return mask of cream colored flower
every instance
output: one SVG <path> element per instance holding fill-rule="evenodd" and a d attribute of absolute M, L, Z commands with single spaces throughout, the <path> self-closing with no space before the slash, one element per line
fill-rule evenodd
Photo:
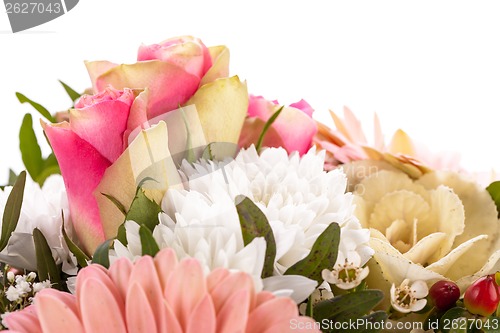
<path fill-rule="evenodd" d="M 414 312 L 422 310 L 425 306 L 427 302 L 425 298 L 427 295 L 429 290 L 426 283 L 421 280 L 416 281 L 409 285 L 410 279 L 405 279 L 397 288 L 393 282 L 390 292 L 391 300 L 391 304 L 394 309 L 402 313 L 407 313 Z"/>
<path fill-rule="evenodd" d="M 431 172 L 413 181 L 408 175 L 383 162 L 358 161 L 345 166 L 346 173 L 350 179 L 350 187 L 354 188 L 356 208 L 355 214 L 364 228 L 370 228 L 371 234 L 370 246 L 375 250 L 374 261 L 370 265 L 370 274 L 368 281 L 369 288 L 379 288 L 388 291 L 390 284 L 398 285 L 408 278 L 412 280 L 423 280 L 430 286 L 434 281 L 445 278 L 456 281 L 462 291 L 477 277 L 500 270 L 500 226 L 495 205 L 487 191 L 473 181 L 460 174 L 451 172 Z"/>
<path fill-rule="evenodd" d="M 337 286 L 338 288 L 346 290 L 351 289 L 356 287 L 368 276 L 369 272 L 369 267 L 361 267 L 361 262 L 359 256 L 352 256 L 347 258 L 342 262 L 337 261 L 336 265 L 334 266 L 332 270 L 326 269 L 322 270 L 322 278 L 329 283 Z"/>

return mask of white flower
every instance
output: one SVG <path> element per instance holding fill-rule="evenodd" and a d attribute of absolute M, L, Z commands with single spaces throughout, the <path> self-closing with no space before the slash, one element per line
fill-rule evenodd
<path fill-rule="evenodd" d="M 369 231 L 362 228 L 353 213 L 352 193 L 345 193 L 347 183 L 345 174 L 340 170 L 328 172 L 323 171 L 325 152 L 316 153 L 314 148 L 302 157 L 295 153 L 289 155 L 283 148 L 268 148 L 259 155 L 253 146 L 246 150 L 241 150 L 236 159 L 217 163 L 204 161 L 190 165 L 187 161 L 183 163 L 182 169 L 186 176 L 189 189 L 209 195 L 215 191 L 225 190 L 233 200 L 237 195 L 242 194 L 253 200 L 266 216 L 273 230 L 276 246 L 275 274 L 281 275 L 290 267 L 308 254 L 317 238 L 331 223 L 336 222 L 341 228 L 341 242 L 339 250 L 346 255 L 350 252 L 357 252 L 363 266 L 374 252 L 368 245 Z M 350 239 L 354 242 L 344 242 L 345 234 L 351 234 Z"/>
<path fill-rule="evenodd" d="M 346 290 L 351 289 L 356 287 L 368 276 L 369 272 L 369 268 L 367 267 L 362 268 L 360 265 L 360 257 L 356 255 L 352 255 L 345 258 L 343 264 L 337 260 L 336 264 L 331 271 L 328 269 L 324 269 L 322 272 L 322 278 L 329 283 L 337 286 L 338 288 Z"/>
<path fill-rule="evenodd" d="M 49 280 L 45 280 L 47 281 L 33 283 L 33 292 L 36 293 L 42 290 L 47 288 L 51 288 L 51 284 Z M 75 279 L 77 278 L 75 277 L 74 277 Z"/>
<path fill-rule="evenodd" d="M 13 302 L 17 301 L 21 296 L 22 298 L 22 294 L 19 289 L 18 289 L 14 286 L 10 285 L 5 294 L 8 300 L 12 302 Z"/>
<path fill-rule="evenodd" d="M 405 279 L 398 288 L 393 282 L 392 286 L 390 290 L 391 304 L 394 309 L 402 313 L 407 313 L 414 312 L 422 310 L 425 306 L 428 301 L 424 298 L 428 295 L 428 288 L 426 283 L 422 280 L 418 280 L 414 282 L 409 286 L 410 279 Z"/>
<path fill-rule="evenodd" d="M 316 289 L 315 288 L 314 292 L 310 296 L 312 303 L 313 308 L 315 306 L 320 302 L 330 299 L 334 297 L 334 295 L 331 291 L 331 290 L 324 288 L 320 287 Z M 306 312 L 308 304 L 306 303 L 301 303 L 299 307 L 299 311 L 301 315 L 306 315 Z"/>
<path fill-rule="evenodd" d="M 15 276 L 14 272 L 10 271 L 8 272 L 7 273 L 7 280 L 12 283 L 15 281 Z"/>
<path fill-rule="evenodd" d="M 27 176 L 20 218 L 18 224 L 9 241 L 7 246 L 0 254 L 0 260 L 9 264 L 12 266 L 32 271 L 37 269 L 35 251 L 32 236 L 33 231 L 36 227 L 42 232 L 50 247 L 57 264 L 62 264 L 63 271 L 69 274 L 76 274 L 76 260 L 67 247 L 61 232 L 62 222 L 62 213 L 69 225 L 69 207 L 63 180 L 60 175 L 53 175 L 47 178 L 42 188 Z M 7 199 L 13 187 L 6 187 L 2 192 L 0 189 L 0 216 L 2 216 L 4 211 Z"/>
<path fill-rule="evenodd" d="M 8 328 L 7 323 L 6 325 L 5 318 L 11 313 L 7 311 L 5 313 L 1 314 L 0 315 L 1 323 L 3 327 Z"/>

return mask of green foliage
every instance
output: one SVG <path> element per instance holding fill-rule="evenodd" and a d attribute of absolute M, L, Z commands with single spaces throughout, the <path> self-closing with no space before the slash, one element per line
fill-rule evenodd
<path fill-rule="evenodd" d="M 0 240 L 0 252 L 7 246 L 9 240 L 12 233 L 16 228 L 20 216 L 23 198 L 26 179 L 26 172 L 22 171 L 18 177 L 7 200 L 4 211 L 2 219 L 2 230 Z"/>
<path fill-rule="evenodd" d="M 266 248 L 265 260 L 262 275 L 262 279 L 273 275 L 273 270 L 276 253 L 276 244 L 272 230 L 265 215 L 262 212 L 250 199 L 240 194 L 236 199 L 236 207 L 239 217 L 243 238 L 245 246 L 249 244 L 255 237 L 264 237 L 267 245 Z"/>
<path fill-rule="evenodd" d="M 55 119 L 47 109 L 38 103 L 35 102 L 28 98 L 24 95 L 18 92 L 16 92 L 16 96 L 18 99 L 20 103 L 28 103 L 32 106 L 45 118 L 51 123 L 55 123 L 56 121 Z"/>
<path fill-rule="evenodd" d="M 131 220 L 136 222 L 140 225 L 144 225 L 146 227 L 151 231 L 153 231 L 155 227 L 159 222 L 158 215 L 162 210 L 159 204 L 148 198 L 145 194 L 143 190 L 139 187 L 137 189 L 135 197 L 126 215 L 125 220 Z"/>
<path fill-rule="evenodd" d="M 340 228 L 337 223 L 331 223 L 316 240 L 308 256 L 294 264 L 294 265 L 287 269 L 284 275 L 301 275 L 317 281 L 320 285 L 323 281 L 321 274 L 323 269 L 332 269 L 336 262 L 340 240 Z"/>
<path fill-rule="evenodd" d="M 81 94 L 77 92 L 65 83 L 63 81 L 59 80 L 60 84 L 61 84 L 72 101 L 73 102 L 74 102 L 83 94 Z"/>
<path fill-rule="evenodd" d="M 262 145 L 265 135 L 271 126 L 280 114 L 282 111 L 284 107 L 282 105 L 266 122 L 260 135 L 258 141 L 256 145 L 256 150 L 259 151 Z"/>
<path fill-rule="evenodd" d="M 325 320 L 331 323 L 338 323 L 337 326 L 342 328 L 342 332 L 377 332 L 383 325 L 359 325 L 351 326 L 351 323 L 380 323 L 387 319 L 387 315 L 384 311 L 370 312 L 384 297 L 383 292 L 379 290 L 364 290 L 338 296 L 331 299 L 319 302 L 314 308 L 313 313 L 313 317 L 317 322 L 321 322 Z M 330 325 L 332 330 L 323 328 L 323 332 L 333 332 L 334 325 Z"/>
<path fill-rule="evenodd" d="M 37 138 L 33 129 L 33 120 L 31 114 L 28 113 L 24 116 L 20 130 L 19 136 L 20 148 L 22 159 L 27 171 L 30 175 L 32 179 L 37 179 L 38 175 L 41 173 L 44 162 L 41 150 L 37 140 Z"/>
<path fill-rule="evenodd" d="M 141 225 L 139 229 L 139 233 L 142 249 L 142 255 L 149 255 L 153 257 L 160 251 L 159 247 L 152 234 L 152 233 L 149 228 L 144 225 Z"/>
<path fill-rule="evenodd" d="M 492 183 L 486 188 L 486 189 L 495 203 L 495 204 L 497 208 L 498 216 L 500 219 L 500 181 L 496 181 Z"/>
<path fill-rule="evenodd" d="M 41 281 L 50 280 L 53 288 L 62 289 L 61 278 L 61 271 L 60 266 L 56 265 L 54 258 L 53 258 L 51 250 L 42 232 L 36 227 L 33 231 L 33 238 L 35 247 L 37 263 L 37 267 L 38 275 Z"/>
<path fill-rule="evenodd" d="M 109 268 L 110 263 L 109 258 L 109 250 L 114 241 L 113 239 L 109 239 L 100 244 L 95 251 L 92 257 L 92 263 L 100 264 L 101 265 L 106 268 Z"/>
<path fill-rule="evenodd" d="M 67 245 L 69 250 L 74 254 L 80 267 L 86 267 L 87 265 L 87 261 L 88 261 L 92 260 L 86 255 L 84 251 L 79 248 L 68 236 L 65 229 L 64 215 L 62 218 L 62 234 Z"/>

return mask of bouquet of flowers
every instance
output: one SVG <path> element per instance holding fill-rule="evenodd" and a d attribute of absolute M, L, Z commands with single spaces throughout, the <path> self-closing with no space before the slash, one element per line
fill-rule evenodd
<path fill-rule="evenodd" d="M 25 114 L 19 134 L 21 154 L 26 170 L 18 174 L 11 171 L 9 182 L 0 191 L 1 234 L 0 239 L 1 282 L 0 307 L 2 327 L 13 332 L 353 332 L 496 332 L 500 331 L 500 226 L 499 221 L 500 183 L 492 182 L 486 189 L 473 174 L 461 168 L 455 155 L 433 155 L 399 129 L 387 144 L 376 116 L 374 142 L 368 142 L 355 115 L 346 107 L 343 117 L 331 112 L 333 128 L 312 119 L 313 109 L 305 100 L 286 106 L 248 93 L 246 83 L 229 74 L 229 51 L 225 46 L 206 47 L 198 38 L 183 36 L 139 48 L 136 64 L 117 64 L 106 61 L 86 62 L 92 85 L 83 95 L 61 82 L 73 103 L 67 111 L 53 113 L 18 92 L 19 102 L 31 104 L 41 116 L 40 122 L 53 153 L 44 157 L 34 130 L 33 114 Z"/>

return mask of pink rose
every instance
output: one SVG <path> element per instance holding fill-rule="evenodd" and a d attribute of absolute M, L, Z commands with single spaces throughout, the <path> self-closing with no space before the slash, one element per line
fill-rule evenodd
<path fill-rule="evenodd" d="M 306 101 L 302 100 L 284 108 L 264 137 L 263 146 L 272 147 L 283 147 L 290 153 L 297 150 L 301 155 L 307 152 L 311 146 L 313 137 L 317 131 L 316 123 L 312 118 L 313 109 Z M 240 146 L 245 147 L 256 143 L 261 132 L 265 122 L 280 108 L 277 101 L 269 101 L 260 96 L 249 95 L 249 99 L 248 116 L 241 133 L 239 141 Z"/>
<path fill-rule="evenodd" d="M 122 89 L 126 87 L 141 89 L 148 88 L 149 92 L 145 118 L 151 119 L 168 111 L 176 109 L 181 105 L 185 104 L 201 85 L 220 77 L 227 77 L 229 56 L 226 47 L 208 49 L 199 39 L 189 36 L 169 39 L 161 43 L 147 46 L 143 45 L 139 48 L 137 62 L 133 64 L 125 64 L 119 65 L 106 61 L 87 62 L 86 65 L 92 81 L 94 91 L 98 93 L 110 85 L 118 89 Z"/>
<path fill-rule="evenodd" d="M 68 195 L 73 226 L 78 237 L 87 250 L 93 249 L 105 239 L 99 217 L 96 200 L 93 194 L 105 171 L 123 152 L 123 134 L 126 129 L 128 116 L 135 96 L 132 90 L 126 89 L 119 91 L 110 87 L 93 96 L 83 95 L 69 113 L 69 122 L 64 122 L 57 124 L 44 126 L 45 132 L 53 148 L 60 167 Z"/>
<path fill-rule="evenodd" d="M 134 138 L 131 134 L 152 124 L 150 120 L 186 105 L 195 105 L 201 125 L 202 133 L 207 141 L 237 142 L 248 106 L 248 95 L 245 84 L 236 77 L 228 78 L 228 50 L 223 46 L 208 48 L 198 39 L 191 37 L 180 37 L 150 46 L 140 46 L 138 54 L 138 62 L 130 65 L 118 65 L 103 61 L 86 63 L 96 95 L 82 96 L 70 112 L 69 122 L 45 125 L 44 128 L 60 166 L 69 197 L 72 221 L 77 235 L 85 250 L 90 254 L 105 240 L 116 236 L 116 231 L 123 218 L 119 213 L 111 216 L 108 210 L 101 209 L 103 197 L 99 186 L 106 178 L 106 195 L 118 188 L 124 193 L 124 185 L 135 186 L 132 182 L 116 184 L 120 174 L 120 167 L 115 168 L 111 177 L 105 171 L 118 161 Z M 127 207 L 129 195 L 127 191 L 127 200 L 120 202 Z M 162 142 L 163 147 L 168 151 L 166 144 Z"/>

